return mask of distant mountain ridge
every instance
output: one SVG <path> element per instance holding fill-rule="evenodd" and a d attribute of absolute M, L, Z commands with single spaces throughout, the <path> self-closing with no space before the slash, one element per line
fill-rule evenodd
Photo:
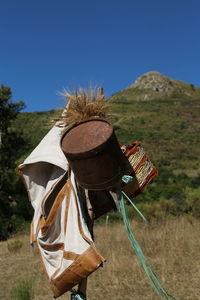
<path fill-rule="evenodd" d="M 156 71 L 151 71 L 142 75 L 136 79 L 136 81 L 127 88 L 115 94 L 111 98 L 111 100 L 116 100 L 122 97 L 128 100 L 144 101 L 148 100 L 159 99 L 179 98 L 181 97 L 185 99 L 195 99 L 200 98 L 200 88 L 188 83 L 166 77 L 166 76 Z"/>

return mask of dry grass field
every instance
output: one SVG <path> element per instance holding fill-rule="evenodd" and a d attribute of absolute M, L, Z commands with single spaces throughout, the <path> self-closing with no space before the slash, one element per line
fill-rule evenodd
<path fill-rule="evenodd" d="M 165 289 L 179 300 L 200 300 L 200 221 L 192 218 L 181 217 L 167 220 L 157 223 L 151 223 L 147 228 L 144 224 L 133 222 L 133 230 L 150 264 L 154 270 Z M 124 299 L 129 300 L 155 300 L 160 299 L 150 284 L 146 275 L 138 263 L 133 250 L 130 246 L 123 224 L 115 224 L 109 225 L 104 224 L 95 226 L 96 244 L 98 249 L 103 256 L 107 259 L 107 263 L 100 269 L 91 275 L 89 279 L 88 294 L 88 300 L 106 300 L 111 299 L 120 300 Z M 34 249 L 29 246 L 29 239 L 28 235 L 19 235 L 7 241 L 0 243 L 0 299 L 8 300 L 13 299 L 11 295 L 12 290 L 19 284 L 19 281 L 24 279 L 32 281 L 34 289 L 34 300 L 42 300 L 53 299 L 46 276 L 43 272 L 41 266 L 37 246 Z M 21 249 L 10 252 L 8 248 L 8 243 L 17 239 L 23 243 Z M 69 292 L 58 299 L 70 300 Z"/>

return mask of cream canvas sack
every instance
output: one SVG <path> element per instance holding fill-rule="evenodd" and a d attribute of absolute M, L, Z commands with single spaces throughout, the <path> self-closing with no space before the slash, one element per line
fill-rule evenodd
<path fill-rule="evenodd" d="M 67 161 L 60 147 L 61 128 L 54 126 L 24 162 L 17 169 L 24 182 L 29 195 L 29 198 L 34 209 L 34 215 L 31 227 L 31 242 L 37 242 L 40 252 L 43 264 L 49 279 L 51 288 L 55 297 L 59 297 L 93 272 L 104 262 L 104 258 L 97 252 L 89 230 L 84 217 L 84 212 L 81 206 L 80 194 L 77 190 L 78 188 L 75 181 L 73 172 L 69 172 Z"/>

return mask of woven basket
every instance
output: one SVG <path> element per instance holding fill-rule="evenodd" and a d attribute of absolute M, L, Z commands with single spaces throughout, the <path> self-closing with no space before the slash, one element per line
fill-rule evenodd
<path fill-rule="evenodd" d="M 154 178 L 158 175 L 158 171 L 149 159 L 146 154 L 141 144 L 141 143 L 136 141 L 132 143 L 127 146 L 121 146 L 121 148 L 124 153 L 124 154 L 128 159 L 130 163 L 130 167 L 127 173 L 134 178 L 134 180 L 123 186 L 123 190 L 128 196 L 129 197 L 134 197 L 141 193 L 145 188 L 152 180 Z"/>

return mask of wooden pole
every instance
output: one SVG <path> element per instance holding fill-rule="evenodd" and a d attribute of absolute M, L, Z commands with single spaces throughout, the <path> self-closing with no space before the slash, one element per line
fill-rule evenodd
<path fill-rule="evenodd" d="M 102 98 L 102 99 L 106 99 L 105 98 L 103 87 L 99 87 L 98 90 L 98 95 L 103 97 Z"/>

